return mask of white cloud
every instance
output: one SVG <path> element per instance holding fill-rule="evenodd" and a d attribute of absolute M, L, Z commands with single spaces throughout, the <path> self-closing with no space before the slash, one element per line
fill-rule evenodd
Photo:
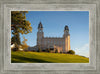
<path fill-rule="evenodd" d="M 75 48 L 75 52 L 76 54 L 84 56 L 89 57 L 89 43 L 86 44 L 85 43 L 82 47 L 78 48 Z"/>

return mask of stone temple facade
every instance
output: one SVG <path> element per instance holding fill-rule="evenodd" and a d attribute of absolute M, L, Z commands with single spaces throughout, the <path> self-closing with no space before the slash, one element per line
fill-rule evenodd
<path fill-rule="evenodd" d="M 70 38 L 69 29 L 67 25 L 64 27 L 64 32 L 63 37 L 58 37 L 60 38 L 56 37 L 44 37 L 43 26 L 41 22 L 40 22 L 38 26 L 37 39 L 37 43 L 36 47 L 41 48 L 43 50 L 49 49 L 53 51 L 51 52 L 55 52 L 55 50 L 58 50 L 59 54 L 60 52 L 64 53 L 67 53 L 70 49 Z"/>

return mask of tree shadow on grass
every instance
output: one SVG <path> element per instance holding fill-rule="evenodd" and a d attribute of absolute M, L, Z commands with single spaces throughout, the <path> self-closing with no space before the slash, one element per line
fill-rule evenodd
<path fill-rule="evenodd" d="M 24 57 L 23 55 L 23 57 L 21 56 L 16 55 L 18 56 L 14 55 L 13 55 L 11 59 L 11 63 L 26 63 L 24 62 L 29 63 L 27 62 L 36 63 L 52 63 L 52 62 L 44 60 L 33 58 Z M 16 59 L 16 60 L 12 60 L 15 59 Z M 18 59 L 19 60 L 17 60 L 17 59 Z"/>

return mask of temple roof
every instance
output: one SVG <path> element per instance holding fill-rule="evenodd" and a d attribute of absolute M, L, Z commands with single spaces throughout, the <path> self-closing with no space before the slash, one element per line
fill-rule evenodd
<path fill-rule="evenodd" d="M 67 25 L 65 26 L 65 30 L 68 30 L 69 32 L 69 29 Z"/>
<path fill-rule="evenodd" d="M 41 21 L 38 26 L 38 28 L 43 28 Z"/>

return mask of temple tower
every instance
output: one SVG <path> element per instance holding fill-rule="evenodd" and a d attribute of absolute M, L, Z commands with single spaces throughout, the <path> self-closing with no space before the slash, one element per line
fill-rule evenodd
<path fill-rule="evenodd" d="M 44 36 L 43 27 L 41 21 L 38 26 L 37 39 L 37 44 L 38 46 L 42 46 L 42 39 Z"/>
<path fill-rule="evenodd" d="M 69 29 L 67 25 L 66 25 L 64 29 L 64 35 L 63 36 L 65 45 L 63 51 L 64 52 L 68 52 L 70 49 L 70 38 Z"/>

